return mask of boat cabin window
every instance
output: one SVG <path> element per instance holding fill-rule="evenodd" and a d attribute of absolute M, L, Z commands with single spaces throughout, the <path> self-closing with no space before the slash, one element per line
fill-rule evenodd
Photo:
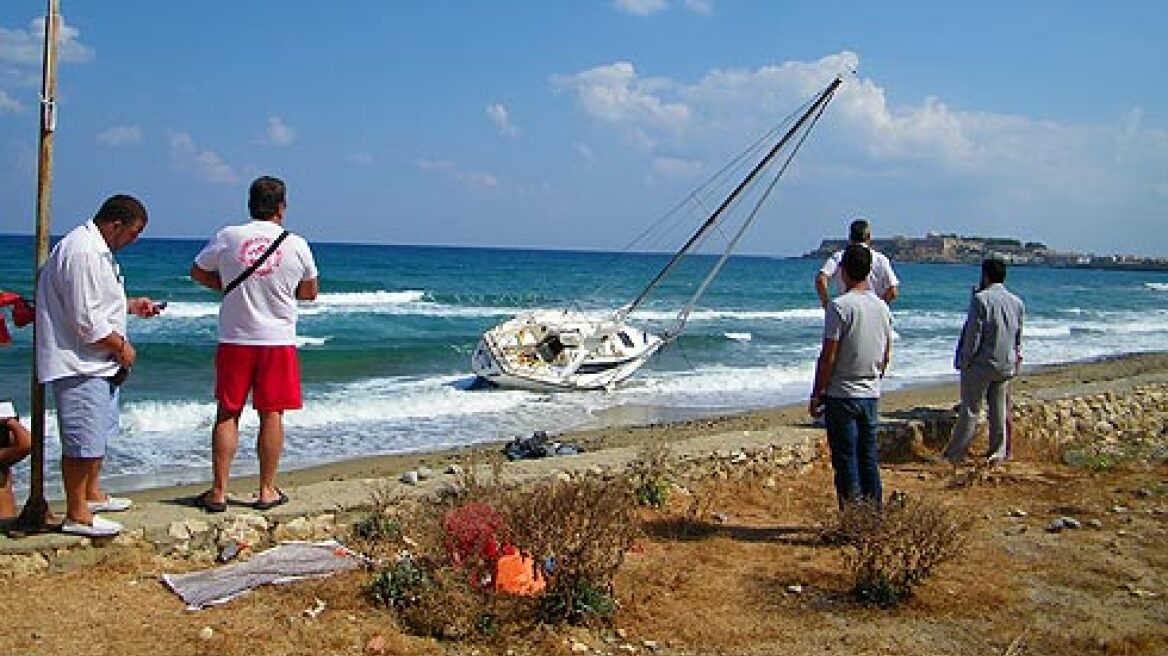
<path fill-rule="evenodd" d="M 633 348 L 635 345 L 632 339 L 623 331 L 619 331 L 618 335 L 622 343 L 628 348 Z"/>
<path fill-rule="evenodd" d="M 563 351 L 565 347 L 556 334 L 550 334 L 542 340 L 536 346 L 536 350 L 540 358 L 546 362 L 551 363 Z"/>

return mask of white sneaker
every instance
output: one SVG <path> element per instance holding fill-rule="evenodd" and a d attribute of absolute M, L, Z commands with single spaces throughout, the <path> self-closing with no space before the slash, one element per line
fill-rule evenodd
<path fill-rule="evenodd" d="M 92 513 L 103 512 L 120 512 L 128 510 L 133 504 L 132 499 L 110 496 L 103 501 L 93 501 L 87 502 L 88 508 Z"/>
<path fill-rule="evenodd" d="M 122 524 L 111 520 L 107 520 L 94 514 L 91 524 L 86 524 L 66 519 L 61 528 L 62 532 L 90 537 L 101 537 L 114 536 L 120 533 L 123 528 Z"/>

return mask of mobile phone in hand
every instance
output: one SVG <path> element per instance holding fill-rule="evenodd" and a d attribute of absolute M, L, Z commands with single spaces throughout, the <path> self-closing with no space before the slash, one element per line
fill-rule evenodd
<path fill-rule="evenodd" d="M 9 400 L 0 400 L 0 420 L 17 417 L 18 416 L 13 402 Z"/>

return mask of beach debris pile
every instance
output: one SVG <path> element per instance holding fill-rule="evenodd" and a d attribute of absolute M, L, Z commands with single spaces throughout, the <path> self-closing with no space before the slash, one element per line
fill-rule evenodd
<path fill-rule="evenodd" d="M 582 452 L 582 448 L 574 444 L 551 441 L 545 431 L 536 431 L 529 437 L 525 438 L 517 437 L 505 445 L 503 452 L 509 460 L 535 459 L 559 456 L 576 455 Z"/>

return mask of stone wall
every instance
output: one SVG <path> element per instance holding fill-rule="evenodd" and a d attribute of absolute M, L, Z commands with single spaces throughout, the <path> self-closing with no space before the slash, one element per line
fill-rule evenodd
<path fill-rule="evenodd" d="M 1025 457 L 1050 456 L 1057 459 L 1069 454 L 1088 452 L 1118 460 L 1143 460 L 1151 464 L 1168 461 L 1168 383 L 1151 383 L 1136 386 L 1121 392 L 1112 391 L 1050 399 L 1039 399 L 1020 396 L 1016 399 L 1012 417 L 1014 448 Z M 923 407 L 887 416 L 881 426 L 880 444 L 882 461 L 892 463 L 924 458 L 938 454 L 947 442 L 956 419 L 955 408 Z M 983 439 L 986 429 L 984 418 L 979 427 L 979 439 Z"/>

